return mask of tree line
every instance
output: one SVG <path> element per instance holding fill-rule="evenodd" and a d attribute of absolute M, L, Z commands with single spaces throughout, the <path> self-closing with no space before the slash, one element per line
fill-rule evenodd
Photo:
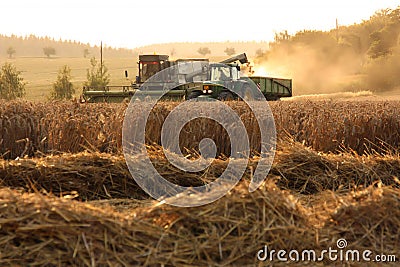
<path fill-rule="evenodd" d="M 43 54 L 48 58 L 52 57 L 50 56 L 55 56 L 57 53 L 55 48 L 50 46 L 48 46 L 43 48 Z M 16 50 L 14 47 L 10 46 L 6 51 L 7 54 L 9 59 L 13 58 L 17 51 Z M 84 58 L 87 58 L 88 55 L 90 55 L 89 49 L 88 48 L 84 48 L 86 49 L 83 49 L 82 54 Z"/>
<path fill-rule="evenodd" d="M 45 46 L 47 47 L 43 47 L 43 54 L 47 57 L 55 56 L 57 53 L 55 48 L 50 46 Z M 9 59 L 13 58 L 16 52 L 17 52 L 14 47 L 10 46 L 9 48 L 8 46 L 7 53 Z M 85 58 L 90 54 L 89 49 L 85 48 L 82 52 L 83 57 Z"/>
<path fill-rule="evenodd" d="M 86 44 L 80 42 L 69 40 L 55 40 L 54 38 L 46 37 L 39 37 L 34 35 L 24 36 L 18 36 L 14 35 L 8 36 L 4 35 L 0 35 L 0 54 L 10 57 L 29 57 L 52 56 L 56 55 L 62 57 L 88 57 L 89 55 L 96 56 L 99 52 L 99 46 L 93 46 L 88 43 Z M 109 57 L 130 57 L 134 55 L 133 50 L 121 48 L 114 48 L 105 45 L 103 49 Z"/>

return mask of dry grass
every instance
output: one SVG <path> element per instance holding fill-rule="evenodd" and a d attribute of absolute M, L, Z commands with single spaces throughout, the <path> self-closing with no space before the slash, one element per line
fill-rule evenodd
<path fill-rule="evenodd" d="M 0 109 L 0 148 L 4 158 L 0 160 L 0 264 L 14 266 L 63 266 L 68 265 L 83 266 L 261 266 L 270 262 L 259 263 L 255 254 L 266 245 L 271 249 L 300 250 L 313 249 L 319 252 L 330 247 L 335 249 L 338 238 L 346 238 L 349 249 L 370 250 L 375 254 L 396 254 L 400 249 L 400 188 L 399 129 L 398 102 L 363 102 L 297 101 L 271 103 L 279 136 L 275 160 L 265 183 L 253 193 L 249 193 L 248 188 L 251 172 L 257 164 L 257 157 L 252 158 L 241 182 L 224 197 L 210 204 L 194 208 L 177 208 L 152 201 L 137 185 L 130 175 L 121 152 L 121 129 L 125 105 L 80 105 L 70 102 L 49 103 L 3 102 Z M 225 170 L 228 158 L 217 159 L 205 172 L 187 173 L 179 171 L 167 161 L 159 146 L 151 146 L 148 150 L 152 163 L 161 175 L 170 181 L 187 187 L 202 185 L 215 179 Z M 195 135 L 193 142 L 203 137 L 216 137 L 217 144 L 223 144 L 220 152 L 229 152 L 223 130 L 202 119 L 187 125 L 186 134 Z M 149 120 L 147 138 L 148 143 L 159 141 L 159 130 L 165 117 L 178 103 L 169 102 L 158 105 Z M 254 120 L 243 103 L 231 101 L 230 106 L 240 114 L 249 133 L 253 148 L 258 146 L 259 129 L 254 126 Z M 142 167 L 140 157 L 135 163 L 142 177 L 154 178 Z M 325 260 L 321 263 L 311 261 L 311 265 L 346 264 Z M 194 143 L 181 143 L 182 146 L 189 146 Z M 287 263 L 272 262 L 273 266 Z M 204 136 L 194 130 L 202 129 Z M 303 266 L 301 262 L 293 265 Z"/>
<path fill-rule="evenodd" d="M 248 183 L 242 182 L 225 197 L 213 203 L 195 208 L 178 208 L 147 201 L 119 211 L 112 207 L 113 203 L 84 203 L 61 198 L 48 197 L 37 194 L 28 194 L 8 189 L 0 189 L 0 222 L 2 226 L 0 230 L 0 260 L 1 264 L 25 265 L 132 266 L 132 265 L 151 266 L 163 265 L 168 266 L 227 266 L 231 265 L 250 266 L 257 265 L 256 252 L 267 244 L 270 249 L 300 250 L 313 248 L 317 252 L 329 247 L 336 248 L 336 239 L 346 238 L 350 248 L 362 250 L 367 249 L 380 254 L 396 254 L 400 245 L 399 223 L 399 191 L 388 187 L 377 188 L 372 186 L 356 194 L 351 193 L 321 198 L 318 193 L 305 203 L 295 196 L 279 189 L 270 181 L 253 193 L 247 191 Z M 318 202 L 319 209 L 313 206 L 313 200 L 324 201 L 329 207 L 324 210 L 320 208 L 323 203 Z M 325 264 L 333 264 L 326 259 Z M 315 223 L 317 216 L 319 221 Z"/>
<path fill-rule="evenodd" d="M 26 155 L 45 154 L 64 152 L 76 153 L 86 150 L 112 153 L 121 151 L 121 131 L 126 104 L 90 104 L 82 105 L 72 102 L 34 103 L 19 101 L 13 102 L 1 102 L 0 111 L 0 153 L 5 158 L 11 158 L 22 157 Z M 279 138 L 284 138 L 288 134 L 296 141 L 301 142 L 319 151 L 332 152 L 351 150 L 359 154 L 364 154 L 373 152 L 382 153 L 398 153 L 398 145 L 400 141 L 400 117 L 398 110 L 400 101 L 336 101 L 296 101 L 270 103 L 274 118 Z M 215 122 L 205 119 L 198 119 L 188 123 L 180 137 L 181 148 L 197 149 L 198 142 L 205 137 L 214 138 L 221 154 L 230 155 L 230 142 L 225 130 Z M 160 130 L 164 120 L 171 110 L 179 104 L 175 102 L 159 103 L 151 114 L 147 124 L 146 140 L 149 144 L 156 143 L 160 144 Z M 255 123 L 254 117 L 243 102 L 233 102 L 227 104 L 240 115 L 248 132 L 251 148 L 256 151 L 260 148 L 259 129 Z"/>
<path fill-rule="evenodd" d="M 156 205 L 137 208 L 124 213 L 117 212 L 110 207 L 96 208 L 89 204 L 60 199 L 45 197 L 33 194 L 23 194 L 7 189 L 0 189 L 1 229 L 1 262 L 17 265 L 33 264 L 38 265 L 69 265 L 94 266 L 100 265 L 121 266 L 166 264 L 173 266 L 220 264 L 252 264 L 256 262 L 254 254 L 267 241 L 269 245 L 288 249 L 293 247 L 302 248 L 314 243 L 314 234 L 308 226 L 304 211 L 287 193 L 274 189 L 273 185 L 265 186 L 249 197 L 244 185 L 235 190 L 231 195 L 209 205 L 194 209 L 174 208 Z"/>
<path fill-rule="evenodd" d="M 36 158 L 29 158 L 14 160 L 0 160 L 0 168 L 1 186 L 16 188 L 22 188 L 28 192 L 34 192 L 51 193 L 58 196 L 68 196 L 81 200 L 116 199 L 122 198 L 129 199 L 141 199 L 148 198 L 147 194 L 140 189 L 132 178 L 127 167 L 123 156 L 115 154 L 81 152 L 77 154 L 66 154 Z M 370 186 L 378 182 L 395 187 L 400 186 L 396 177 L 400 177 L 400 158 L 391 155 L 379 156 L 354 156 L 350 154 L 344 154 L 340 155 L 319 153 L 294 142 L 286 142 L 279 145 L 268 179 L 275 181 L 280 189 L 288 190 L 295 194 L 311 195 L 327 190 L 342 192 Z M 153 147 L 150 151 L 150 158 L 154 166 L 163 177 L 172 182 L 184 186 L 199 186 L 210 182 L 221 175 L 228 164 L 228 160 L 216 159 L 205 171 L 194 173 L 182 172 L 170 164 L 163 154 L 161 147 Z M 131 162 L 140 173 L 140 177 L 145 177 L 150 180 L 154 178 L 147 173 L 143 161 L 139 158 Z M 250 160 L 248 168 L 242 179 L 251 180 L 251 169 L 254 169 L 259 159 L 255 158 Z"/>
<path fill-rule="evenodd" d="M 324 94 L 318 94 L 300 95 L 287 98 L 283 98 L 280 100 L 284 101 L 303 100 L 339 100 L 350 99 L 354 100 L 358 98 L 369 97 L 374 96 L 374 94 L 370 91 L 361 91 L 357 92 L 343 92 Z"/>
<path fill-rule="evenodd" d="M 4 158 L 11 158 L 22 157 L 26 155 L 45 154 L 61 152 L 76 152 L 85 150 L 100 150 L 104 152 L 116 152 L 121 146 L 121 125 L 123 118 L 124 107 L 120 105 L 82 105 L 72 102 L 58 102 L 36 103 L 21 101 L 13 102 L 1 102 L 0 111 L 0 152 Z"/>
<path fill-rule="evenodd" d="M 342 203 L 331 216 L 330 220 L 326 222 L 324 229 L 330 234 L 335 233 L 345 239 L 353 241 L 347 249 L 369 250 L 372 248 L 376 251 L 385 251 L 385 253 L 395 255 L 399 252 L 400 242 L 400 232 L 398 227 L 400 224 L 400 190 L 389 187 L 383 187 L 379 182 L 376 186 L 372 186 L 367 189 L 350 193 L 345 197 L 341 199 Z"/>
<path fill-rule="evenodd" d="M 331 151 L 335 152 L 346 150 L 351 150 L 356 153 L 361 154 L 367 154 L 372 152 L 383 153 L 397 153 L 399 150 L 398 144 L 400 143 L 400 115 L 397 108 L 400 106 L 400 101 L 308 101 L 300 101 L 280 103 L 271 103 L 271 105 L 277 127 L 277 132 L 287 131 L 295 140 L 303 143 L 317 150 L 326 152 Z"/>

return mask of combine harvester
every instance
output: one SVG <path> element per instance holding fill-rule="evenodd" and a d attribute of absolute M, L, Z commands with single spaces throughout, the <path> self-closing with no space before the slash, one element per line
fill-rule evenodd
<path fill-rule="evenodd" d="M 163 97 L 163 99 L 176 100 L 200 99 L 211 98 L 222 100 L 231 100 L 240 99 L 240 95 L 250 99 L 254 99 L 254 95 L 251 88 L 256 85 L 258 90 L 264 95 L 267 100 L 278 100 L 282 97 L 292 97 L 292 79 L 286 79 L 256 76 L 246 77 L 242 77 L 240 73 L 241 68 L 239 64 L 250 64 L 245 53 L 244 53 L 239 55 L 232 57 L 218 63 L 209 63 L 208 59 L 179 59 L 171 62 L 168 55 L 139 55 L 139 60 L 138 64 L 139 72 L 135 82 L 130 85 L 124 86 L 108 86 L 101 88 L 96 88 L 84 87 L 82 97 L 84 102 L 94 103 L 103 102 L 120 102 L 131 99 L 133 95 L 140 95 L 142 91 L 144 95 L 160 95 L 165 91 L 166 81 L 169 80 L 168 88 L 172 88 Z M 234 88 L 238 95 L 227 88 Z M 128 73 L 126 70 L 125 75 L 128 79 Z"/>

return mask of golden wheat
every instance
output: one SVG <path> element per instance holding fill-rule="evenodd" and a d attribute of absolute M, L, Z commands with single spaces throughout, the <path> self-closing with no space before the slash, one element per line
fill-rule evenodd
<path fill-rule="evenodd" d="M 68 102 L 33 103 L 22 101 L 12 102 L 0 102 L 0 154 L 5 158 L 14 158 L 37 153 L 78 152 L 86 150 L 105 152 L 122 152 L 122 126 L 126 104 L 80 104 Z M 344 149 L 353 151 L 360 154 L 372 152 L 384 153 L 391 152 L 397 152 L 400 141 L 400 115 L 397 110 L 400 106 L 399 101 L 301 101 L 291 102 L 270 102 L 271 109 L 274 116 L 278 138 L 283 138 L 289 135 L 295 140 L 320 151 L 329 152 L 336 152 Z M 200 118 L 187 123 L 180 135 L 180 142 L 181 148 L 196 149 L 200 140 L 205 137 L 212 138 L 216 143 L 220 154 L 230 155 L 230 141 L 225 130 L 217 123 L 208 119 Z M 150 114 L 146 127 L 146 141 L 151 144 L 155 143 L 160 144 L 161 128 L 166 117 L 179 103 L 174 102 L 158 103 Z M 252 150 L 259 150 L 260 144 L 260 130 L 253 115 L 246 104 L 242 102 L 233 101 L 228 104 L 241 118 L 247 130 Z"/>

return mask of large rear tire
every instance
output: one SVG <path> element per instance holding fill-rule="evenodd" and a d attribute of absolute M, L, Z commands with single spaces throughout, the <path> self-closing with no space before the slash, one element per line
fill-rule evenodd
<path fill-rule="evenodd" d="M 243 100 L 248 101 L 256 100 L 255 99 L 255 97 L 251 88 L 249 87 L 251 86 L 245 86 L 245 88 L 243 90 Z"/>
<path fill-rule="evenodd" d="M 218 97 L 218 100 L 225 101 L 231 101 L 235 99 L 233 94 L 232 93 L 228 91 L 223 91 L 225 92 L 221 92 Z"/>

